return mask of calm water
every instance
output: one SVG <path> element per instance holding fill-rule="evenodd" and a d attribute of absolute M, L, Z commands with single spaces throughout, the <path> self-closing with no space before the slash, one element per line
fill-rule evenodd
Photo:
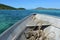
<path fill-rule="evenodd" d="M 22 10 L 24 11 L 20 10 L 0 10 L 0 34 L 4 31 L 15 23 L 19 20 L 20 20 L 29 15 L 32 13 L 38 13 L 51 15 L 60 17 L 60 10 Z"/>

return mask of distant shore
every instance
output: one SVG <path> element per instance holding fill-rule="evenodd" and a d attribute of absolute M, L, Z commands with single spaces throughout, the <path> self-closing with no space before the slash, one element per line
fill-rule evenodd
<path fill-rule="evenodd" d="M 39 8 L 35 8 L 35 10 L 60 10 L 60 9 L 54 8 L 49 8 L 37 7 Z"/>
<path fill-rule="evenodd" d="M 1 4 L 0 5 L 0 10 L 27 10 L 24 8 L 15 8 L 7 5 Z"/>
<path fill-rule="evenodd" d="M 4 4 L 0 4 L 0 10 L 26 10 L 26 8 L 17 8 L 9 6 Z M 46 8 L 42 7 L 38 7 L 32 10 L 60 10 L 60 9 L 54 8 Z"/>

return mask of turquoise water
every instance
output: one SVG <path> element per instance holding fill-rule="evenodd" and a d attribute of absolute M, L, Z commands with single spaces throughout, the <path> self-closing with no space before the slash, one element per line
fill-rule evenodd
<path fill-rule="evenodd" d="M 11 26 L 19 20 L 20 20 L 29 15 L 32 13 L 36 13 L 43 14 L 51 15 L 60 17 L 60 10 L 0 10 L 0 34 L 5 31 L 5 30 Z"/>

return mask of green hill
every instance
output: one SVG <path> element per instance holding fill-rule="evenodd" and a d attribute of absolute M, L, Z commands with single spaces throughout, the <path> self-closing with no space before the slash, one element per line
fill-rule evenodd
<path fill-rule="evenodd" d="M 1 9 L 6 10 L 16 10 L 16 8 L 6 5 L 2 4 L 0 4 L 0 10 L 3 10 Z"/>
<path fill-rule="evenodd" d="M 15 8 L 7 5 L 1 4 L 0 5 L 0 10 L 25 10 L 25 8 Z"/>
<path fill-rule="evenodd" d="M 17 10 L 25 10 L 25 8 L 17 8 Z"/>

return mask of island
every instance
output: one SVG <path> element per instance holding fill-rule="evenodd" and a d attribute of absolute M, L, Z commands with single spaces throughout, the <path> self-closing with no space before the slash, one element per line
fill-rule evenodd
<path fill-rule="evenodd" d="M 46 8 L 42 7 L 38 7 L 33 10 L 60 10 L 60 9 L 54 8 Z"/>
<path fill-rule="evenodd" d="M 0 10 L 25 10 L 25 8 L 17 8 L 9 6 L 4 4 L 0 4 Z"/>
<path fill-rule="evenodd" d="M 17 10 L 25 10 L 25 8 L 17 8 Z"/>

